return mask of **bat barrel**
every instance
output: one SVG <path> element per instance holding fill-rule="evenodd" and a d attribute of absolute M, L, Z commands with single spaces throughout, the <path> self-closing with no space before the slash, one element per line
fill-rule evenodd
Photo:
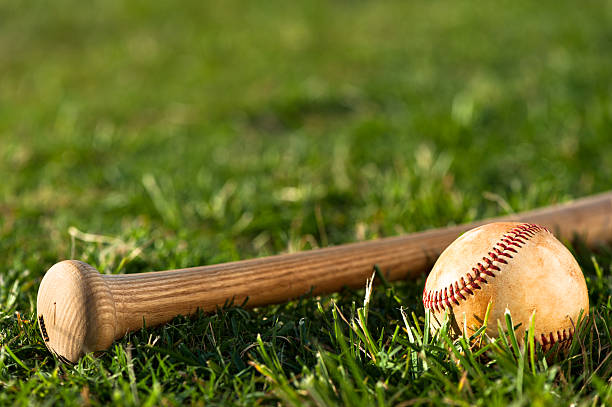
<path fill-rule="evenodd" d="M 548 228 L 560 239 L 570 241 L 578 238 L 590 247 L 595 247 L 612 240 L 612 192 L 607 192 L 554 206 L 537 209 L 512 216 L 500 218 L 507 220 L 517 220 L 539 224 Z"/>

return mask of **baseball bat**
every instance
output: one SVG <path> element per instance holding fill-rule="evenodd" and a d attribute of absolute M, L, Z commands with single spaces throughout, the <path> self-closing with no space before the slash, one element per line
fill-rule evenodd
<path fill-rule="evenodd" d="M 74 363 L 87 352 L 103 351 L 128 332 L 165 323 L 179 315 L 191 315 L 199 309 L 205 312 L 213 311 L 231 301 L 240 304 L 246 300 L 249 307 L 282 302 L 308 294 L 315 295 L 335 292 L 344 287 L 363 287 L 376 264 L 389 281 L 418 277 L 431 267 L 441 252 L 462 233 L 475 227 L 493 221 L 510 220 L 538 224 L 546 227 L 562 239 L 567 240 L 578 237 L 590 247 L 612 240 L 612 191 L 567 203 L 507 216 L 400 236 L 349 244 L 302 252 L 192 268 L 135 274 L 115 275 L 101 274 L 93 267 L 80 261 L 68 260 L 56 264 L 48 270 L 40 284 L 37 300 L 37 314 L 40 330 L 46 346 L 64 362 Z"/>

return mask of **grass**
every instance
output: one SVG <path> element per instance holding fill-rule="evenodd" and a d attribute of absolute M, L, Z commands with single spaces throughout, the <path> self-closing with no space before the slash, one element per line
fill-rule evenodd
<path fill-rule="evenodd" d="M 548 360 L 541 353 L 517 350 L 502 341 L 479 352 L 469 347 L 469 339 L 428 335 L 420 298 L 424 280 L 375 285 L 370 294 L 357 290 L 250 310 L 230 306 L 214 314 L 175 318 L 168 326 L 131 333 L 98 358 L 88 356 L 73 367 L 62 365 L 46 351 L 35 324 L 35 297 L 43 272 L 59 259 L 76 257 L 110 273 L 130 273 L 216 263 L 400 234 L 548 205 L 610 189 L 612 174 L 612 89 L 609 79 L 612 68 L 612 8 L 605 2 L 480 2 L 279 2 L 121 2 L 110 0 L 88 4 L 59 0 L 52 7 L 40 1 L 0 3 L 0 53 L 0 404 L 235 405 L 608 405 L 612 402 L 610 346 L 612 252 L 609 246 L 592 251 L 577 244 L 572 247 L 586 275 L 592 307 L 591 317 L 567 359 Z"/>

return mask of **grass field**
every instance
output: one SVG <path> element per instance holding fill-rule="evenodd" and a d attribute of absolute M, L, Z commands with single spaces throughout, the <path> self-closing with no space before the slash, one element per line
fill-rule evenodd
<path fill-rule="evenodd" d="M 180 317 L 164 328 L 148 329 L 126 336 L 99 358 L 88 356 L 73 367 L 63 365 L 46 350 L 35 323 L 36 292 L 43 273 L 57 260 L 75 257 L 110 273 L 132 273 L 216 263 L 413 232 L 556 203 L 612 188 L 612 2 L 553 2 L 413 1 L 255 2 L 225 1 L 43 2 L 0 2 L 0 404 L 5 405 L 348 405 L 612 405 L 612 303 L 612 250 L 607 246 L 594 253 L 578 245 L 572 247 L 587 278 L 592 306 L 591 319 L 567 359 L 553 361 L 500 345 L 478 354 L 444 335 L 433 338 L 423 332 L 424 314 L 421 298 L 424 280 L 376 286 L 364 306 L 364 289 L 251 310 L 234 307 L 191 319 Z"/>

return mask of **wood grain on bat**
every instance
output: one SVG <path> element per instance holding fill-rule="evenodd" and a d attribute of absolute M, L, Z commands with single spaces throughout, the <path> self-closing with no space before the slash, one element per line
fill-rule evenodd
<path fill-rule="evenodd" d="M 495 220 L 512 220 L 537 223 L 547 227 L 562 239 L 571 239 L 578 235 L 590 246 L 611 239 L 612 192 L 569 203 L 505 217 L 400 236 L 309 251 L 193 268 L 126 275 L 102 275 L 94 268 L 82 262 L 71 260 L 58 263 L 47 272 L 40 285 L 37 302 L 39 326 L 47 347 L 62 359 L 74 362 L 87 352 L 104 350 L 116 339 L 144 325 L 153 326 L 167 322 L 176 316 L 193 314 L 196 310 L 211 311 L 231 300 L 239 304 L 248 298 L 247 306 L 251 307 L 281 302 L 308 294 L 323 294 L 337 291 L 344 287 L 362 287 L 376 264 L 390 281 L 416 277 L 428 269 L 447 245 L 462 233 L 479 225 Z"/>

